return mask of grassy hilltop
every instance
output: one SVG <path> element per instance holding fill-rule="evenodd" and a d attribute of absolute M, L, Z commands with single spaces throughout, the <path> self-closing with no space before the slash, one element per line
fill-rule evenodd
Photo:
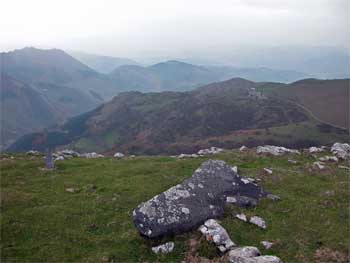
<path fill-rule="evenodd" d="M 175 250 L 167 255 L 154 255 L 150 249 L 158 241 L 145 241 L 138 234 L 132 222 L 132 211 L 139 203 L 148 199 L 189 177 L 202 162 L 209 158 L 225 160 L 229 164 L 238 166 L 240 176 L 261 177 L 261 184 L 268 191 L 281 197 L 282 201 L 263 200 L 257 208 L 243 209 L 228 205 L 222 223 L 235 243 L 241 246 L 245 245 L 258 246 L 262 253 L 276 255 L 286 262 L 346 262 L 349 258 L 349 208 L 350 192 L 349 171 L 338 167 L 339 163 L 327 164 L 328 169 L 324 172 L 310 172 L 307 166 L 315 161 L 314 157 L 307 154 L 279 157 L 258 156 L 252 151 L 241 153 L 237 151 L 230 151 L 215 156 L 181 160 L 169 157 L 137 157 L 118 160 L 113 158 L 89 159 L 75 158 L 57 162 L 57 169 L 53 171 L 40 170 L 44 165 L 42 157 L 32 157 L 16 154 L 12 160 L 9 156 L 1 156 L 1 262 L 131 262 L 178 262 L 182 260 L 193 262 L 197 257 L 216 258 L 220 256 L 213 244 L 209 244 L 197 231 L 166 238 L 175 241 Z M 233 213 L 241 210 L 248 215 L 254 214 L 264 218 L 269 226 L 263 230 L 234 218 Z M 275 242 L 271 250 L 264 250 L 260 243 L 263 239 Z M 266 167 L 273 169 L 273 175 L 261 176 L 261 170 Z M 288 164 L 288 159 L 297 160 L 297 164 Z M 74 192 L 68 192 L 66 188 L 74 188 Z M 339 164 L 349 166 L 348 162 Z"/>

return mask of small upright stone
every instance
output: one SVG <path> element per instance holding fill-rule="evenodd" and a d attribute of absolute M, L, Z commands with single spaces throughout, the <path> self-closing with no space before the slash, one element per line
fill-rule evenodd
<path fill-rule="evenodd" d="M 50 149 L 49 148 L 46 152 L 45 159 L 45 168 L 49 170 L 52 170 L 54 167 L 54 163 L 52 154 L 52 150 Z"/>

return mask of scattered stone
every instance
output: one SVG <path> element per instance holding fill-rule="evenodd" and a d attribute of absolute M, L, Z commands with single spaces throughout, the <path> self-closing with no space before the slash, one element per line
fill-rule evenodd
<path fill-rule="evenodd" d="M 270 154 L 275 156 L 279 156 L 288 153 L 300 154 L 300 152 L 298 150 L 290 149 L 284 147 L 276 146 L 267 145 L 263 146 L 258 146 L 257 149 L 257 154 Z"/>
<path fill-rule="evenodd" d="M 274 172 L 272 170 L 268 168 L 264 168 L 263 170 L 265 174 L 270 175 Z"/>
<path fill-rule="evenodd" d="M 36 155 L 34 156 L 39 155 L 42 154 L 38 151 L 34 150 L 29 150 L 31 151 L 27 151 L 26 154 L 29 155 Z"/>
<path fill-rule="evenodd" d="M 251 217 L 249 221 L 250 223 L 255 225 L 263 229 L 266 229 L 267 225 L 266 227 L 266 223 L 264 219 L 260 217 L 256 216 L 252 216 L 254 217 Z"/>
<path fill-rule="evenodd" d="M 109 256 L 102 256 L 101 261 L 104 262 L 109 262 Z"/>
<path fill-rule="evenodd" d="M 293 164 L 297 164 L 297 161 L 290 159 L 288 159 L 288 163 Z"/>
<path fill-rule="evenodd" d="M 277 201 L 281 200 L 281 197 L 277 195 L 271 194 L 267 194 L 266 198 L 272 200 L 273 201 Z"/>
<path fill-rule="evenodd" d="M 329 191 L 325 191 L 323 194 L 323 195 L 328 196 L 334 196 L 335 195 L 335 191 L 331 190 L 327 190 Z"/>
<path fill-rule="evenodd" d="M 310 147 L 308 151 L 310 152 L 308 153 L 314 154 L 315 153 L 322 152 L 325 150 L 322 148 L 314 147 Z"/>
<path fill-rule="evenodd" d="M 240 220 L 246 222 L 247 222 L 247 218 L 245 214 L 243 213 L 239 214 L 235 214 L 237 215 L 235 217 Z"/>
<path fill-rule="evenodd" d="M 313 169 L 316 170 L 323 170 L 327 167 L 325 167 L 325 163 L 317 161 L 318 162 L 314 162 L 312 166 Z"/>
<path fill-rule="evenodd" d="M 350 159 L 350 145 L 346 143 L 334 143 L 332 147 L 331 148 L 331 152 L 337 156 L 340 159 L 346 160 Z"/>
<path fill-rule="evenodd" d="M 261 254 L 258 248 L 251 246 L 247 246 L 243 247 L 239 247 L 232 249 L 229 253 L 230 262 L 239 262 L 239 259 L 244 258 L 251 258 L 256 257 L 261 255 Z"/>
<path fill-rule="evenodd" d="M 174 242 L 169 242 L 165 243 L 155 247 L 152 247 L 152 251 L 157 254 L 167 254 L 173 251 L 175 245 Z"/>
<path fill-rule="evenodd" d="M 63 156 L 59 156 L 55 158 L 54 161 L 56 162 L 57 161 L 61 161 L 65 159 Z"/>
<path fill-rule="evenodd" d="M 325 157 L 320 157 L 319 160 L 323 162 L 331 161 L 332 162 L 338 162 L 338 158 L 335 156 L 323 156 Z"/>
<path fill-rule="evenodd" d="M 235 197 L 237 201 L 235 204 L 239 206 L 248 202 L 256 204 L 260 198 L 265 197 L 267 193 L 262 190 L 258 185 L 249 182 L 247 183 L 242 182 L 241 177 L 236 174 L 224 161 L 214 160 L 208 160 L 203 163 L 193 174 L 190 178 L 186 179 L 182 183 L 172 187 L 164 192 L 141 204 L 133 211 L 133 221 L 140 234 L 150 238 L 154 238 L 166 235 L 185 232 L 197 227 L 210 218 L 218 218 L 224 214 L 224 208 L 228 197 Z"/>
<path fill-rule="evenodd" d="M 273 242 L 265 241 L 261 241 L 262 246 L 266 249 L 270 249 L 274 244 Z"/>
<path fill-rule="evenodd" d="M 105 156 L 101 154 L 97 154 L 96 152 L 92 152 L 90 153 L 85 153 L 81 154 L 81 157 L 90 158 L 102 158 Z"/>
<path fill-rule="evenodd" d="M 75 191 L 75 188 L 66 188 L 65 190 L 66 192 L 75 193 L 76 189 Z"/>
<path fill-rule="evenodd" d="M 118 158 L 123 158 L 125 155 L 122 153 L 118 152 L 114 154 L 113 157 Z"/>
<path fill-rule="evenodd" d="M 350 170 L 350 167 L 345 166 L 341 165 L 338 165 L 338 168 L 343 169 Z"/>
<path fill-rule="evenodd" d="M 253 178 L 248 177 L 247 180 L 252 183 L 253 183 L 257 180 L 254 178 Z"/>
<path fill-rule="evenodd" d="M 197 158 L 200 156 L 196 154 L 182 154 L 184 153 L 180 154 L 177 158 L 181 159 L 186 158 Z"/>
<path fill-rule="evenodd" d="M 241 152 L 248 150 L 248 147 L 247 147 L 244 145 L 240 147 L 239 150 Z"/>
<path fill-rule="evenodd" d="M 230 251 L 228 257 L 230 263 L 282 263 L 282 261 L 278 258 L 279 257 L 266 255 L 267 256 L 261 256 L 261 254 L 259 250 L 255 247 L 238 247 L 240 248 L 235 248 L 231 250 Z"/>
<path fill-rule="evenodd" d="M 198 155 L 205 155 L 216 154 L 220 153 L 224 151 L 222 148 L 215 147 L 211 147 L 207 149 L 202 149 L 198 151 Z"/>
<path fill-rule="evenodd" d="M 233 166 L 232 169 L 235 173 L 238 173 L 238 167 L 237 166 Z"/>
<path fill-rule="evenodd" d="M 246 178 L 241 178 L 241 181 L 245 184 L 251 183 L 249 182 L 251 181 Z"/>
<path fill-rule="evenodd" d="M 62 156 L 66 158 L 79 157 L 80 155 L 79 153 L 72 150 L 67 149 L 60 151 L 56 152 L 57 157 L 58 156 Z"/>
<path fill-rule="evenodd" d="M 226 198 L 226 202 L 229 203 L 233 204 L 237 202 L 237 201 L 236 197 L 228 196 Z"/>
<path fill-rule="evenodd" d="M 217 221 L 213 219 L 208 219 L 199 229 L 199 231 L 205 236 L 208 241 L 213 241 L 220 251 L 223 253 L 235 246 L 234 242 L 231 240 L 227 232 Z"/>
<path fill-rule="evenodd" d="M 260 256 L 253 258 L 255 260 L 250 263 L 283 263 L 280 258 L 279 258 L 275 256 L 267 255 L 263 255 L 265 256 Z"/>

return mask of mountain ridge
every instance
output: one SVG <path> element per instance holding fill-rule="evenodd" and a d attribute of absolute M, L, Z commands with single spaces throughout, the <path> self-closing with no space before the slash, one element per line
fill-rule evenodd
<path fill-rule="evenodd" d="M 50 138 L 45 145 L 32 145 L 42 134 L 32 134 L 24 137 L 15 143 L 9 150 L 25 150 L 33 148 L 42 149 L 48 146 L 53 147 L 67 147 L 82 151 L 92 151 L 112 153 L 116 151 L 140 154 L 171 154 L 183 152 L 192 152 L 200 148 L 216 145 L 227 148 L 231 148 L 240 144 L 255 145 L 266 143 L 273 143 L 281 145 L 292 145 L 305 146 L 330 143 L 336 140 L 343 140 L 348 139 L 347 131 L 318 122 L 304 110 L 288 98 L 280 97 L 263 91 L 271 87 L 271 83 L 258 83 L 240 78 L 233 78 L 226 81 L 214 83 L 198 88 L 192 91 L 178 92 L 164 92 L 154 93 L 128 92 L 122 93 L 115 97 L 109 102 L 56 128 L 55 132 L 44 132 L 46 138 Z M 279 87 L 278 83 L 273 83 L 272 88 Z"/>

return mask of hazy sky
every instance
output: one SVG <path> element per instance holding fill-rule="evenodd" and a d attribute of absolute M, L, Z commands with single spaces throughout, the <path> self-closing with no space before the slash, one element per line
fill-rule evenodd
<path fill-rule="evenodd" d="M 1 34 L 0 49 L 5 50 L 27 46 L 52 47 L 126 57 L 151 56 L 200 56 L 204 54 L 224 53 L 243 46 L 311 45 L 350 46 L 350 0 L 138 0 L 5 0 L 1 2 L 0 30 Z"/>

